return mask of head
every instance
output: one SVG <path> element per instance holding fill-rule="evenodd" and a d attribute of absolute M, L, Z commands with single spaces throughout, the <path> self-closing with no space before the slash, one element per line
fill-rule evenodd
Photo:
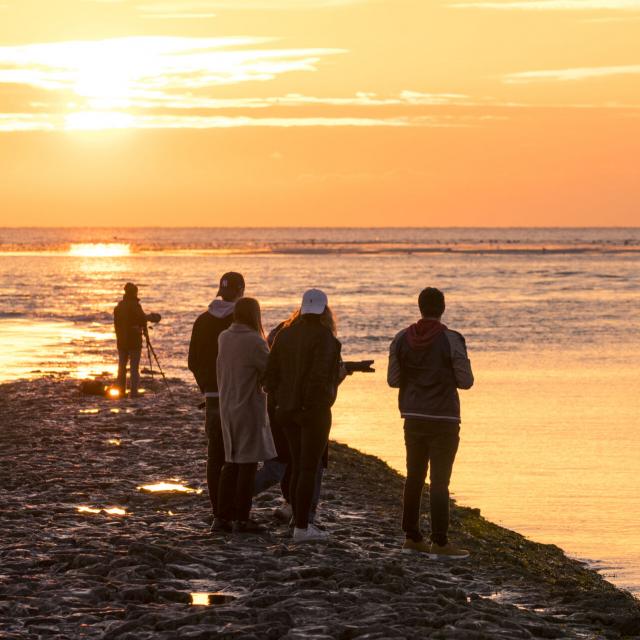
<path fill-rule="evenodd" d="M 125 297 L 137 298 L 138 294 L 138 288 L 135 284 L 131 282 L 127 282 L 124 287 L 124 291 Z"/>
<path fill-rule="evenodd" d="M 247 297 L 243 297 L 237 300 L 234 308 L 233 319 L 235 323 L 246 325 L 259 333 L 264 339 L 264 331 L 262 326 L 260 305 L 256 299 Z"/>
<path fill-rule="evenodd" d="M 419 309 L 423 318 L 433 318 L 440 319 L 445 310 L 445 299 L 444 295 L 439 289 L 432 287 L 427 287 L 420 292 L 418 300 Z"/>
<path fill-rule="evenodd" d="M 217 296 L 221 296 L 223 300 L 231 302 L 238 300 L 244 295 L 245 283 L 243 276 L 239 273 L 235 272 L 227 272 L 221 277 L 217 294 Z"/>
<path fill-rule="evenodd" d="M 328 299 L 325 293 L 318 289 L 309 289 L 303 294 L 302 303 L 300 309 L 300 315 L 317 315 L 321 323 L 331 330 L 335 336 L 337 332 L 334 314 L 328 304 Z"/>

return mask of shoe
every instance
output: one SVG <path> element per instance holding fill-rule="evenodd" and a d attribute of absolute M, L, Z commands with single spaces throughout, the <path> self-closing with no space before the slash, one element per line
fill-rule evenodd
<path fill-rule="evenodd" d="M 233 533 L 248 534 L 254 534 L 263 533 L 267 530 L 263 527 L 253 520 L 250 519 L 245 521 L 237 521 L 233 522 Z"/>
<path fill-rule="evenodd" d="M 232 523 L 229 521 L 216 516 L 209 530 L 213 533 L 223 532 L 224 533 L 232 533 Z"/>
<path fill-rule="evenodd" d="M 457 547 L 451 543 L 442 546 L 437 544 L 435 542 L 431 544 L 430 555 L 432 559 L 463 559 L 467 558 L 471 555 L 468 550 L 462 549 Z"/>
<path fill-rule="evenodd" d="M 402 548 L 402 553 L 416 553 L 431 554 L 431 545 L 423 540 L 415 541 L 410 538 L 406 538 Z"/>
<path fill-rule="evenodd" d="M 289 522 L 292 516 L 292 508 L 289 503 L 285 503 L 274 510 L 273 514 L 276 519 L 282 522 Z"/>
<path fill-rule="evenodd" d="M 295 527 L 293 533 L 293 541 L 297 543 L 313 542 L 318 541 L 326 541 L 329 537 L 328 532 L 322 530 L 310 523 L 306 529 Z"/>

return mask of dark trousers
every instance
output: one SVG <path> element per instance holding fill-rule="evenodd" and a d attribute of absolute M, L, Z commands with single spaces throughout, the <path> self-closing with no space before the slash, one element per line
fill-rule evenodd
<path fill-rule="evenodd" d="M 248 521 L 251 508 L 257 466 L 257 463 L 232 463 L 226 462 L 222 469 L 219 485 L 218 502 L 218 514 L 221 519 L 228 520 Z"/>
<path fill-rule="evenodd" d="M 129 362 L 130 370 L 131 395 L 136 395 L 138 391 L 140 375 L 139 372 L 139 367 L 141 356 L 141 349 L 118 349 L 119 360 L 118 364 L 117 385 L 123 394 L 126 392 L 126 379 L 127 365 Z"/>
<path fill-rule="evenodd" d="M 459 443 L 459 424 L 440 421 L 424 421 L 406 418 L 404 428 L 406 454 L 407 476 L 404 489 L 402 528 L 408 538 L 418 541 L 423 539 L 419 523 L 422 493 L 427 472 L 430 464 L 430 502 L 431 540 L 437 544 L 444 545 L 448 542 L 447 536 L 449 524 L 449 484 L 453 466 Z"/>
<path fill-rule="evenodd" d="M 206 397 L 205 420 L 205 427 L 208 441 L 207 460 L 207 481 L 209 497 L 214 516 L 218 516 L 218 497 L 220 476 L 222 468 L 225 462 L 225 455 L 221 424 L 219 409 L 219 399 L 215 397 Z"/>
<path fill-rule="evenodd" d="M 283 412 L 278 415 L 288 441 L 291 457 L 290 499 L 295 521 L 295 526 L 299 528 L 307 528 L 309 521 L 309 515 L 313 498 L 318 468 L 327 445 L 331 424 L 331 411 L 328 409 L 299 412 Z"/>

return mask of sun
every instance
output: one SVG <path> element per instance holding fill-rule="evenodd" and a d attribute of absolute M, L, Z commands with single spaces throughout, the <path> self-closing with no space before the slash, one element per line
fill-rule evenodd
<path fill-rule="evenodd" d="M 101 258 L 108 257 L 116 257 L 127 256 L 131 254 L 130 244 L 122 243 L 75 243 L 70 245 L 68 254 L 72 256 L 81 257 L 97 257 Z"/>

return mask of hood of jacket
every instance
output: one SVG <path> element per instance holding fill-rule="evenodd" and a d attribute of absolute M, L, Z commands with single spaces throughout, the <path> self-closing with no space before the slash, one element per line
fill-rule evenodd
<path fill-rule="evenodd" d="M 226 301 L 220 298 L 215 298 L 210 304 L 208 308 L 208 313 L 217 318 L 225 318 L 232 314 L 235 306 L 235 302 Z"/>
<path fill-rule="evenodd" d="M 439 321 L 434 319 L 425 319 L 423 318 L 409 327 L 407 331 L 407 340 L 411 349 L 422 349 L 430 345 L 438 335 L 447 330 L 447 327 Z"/>

